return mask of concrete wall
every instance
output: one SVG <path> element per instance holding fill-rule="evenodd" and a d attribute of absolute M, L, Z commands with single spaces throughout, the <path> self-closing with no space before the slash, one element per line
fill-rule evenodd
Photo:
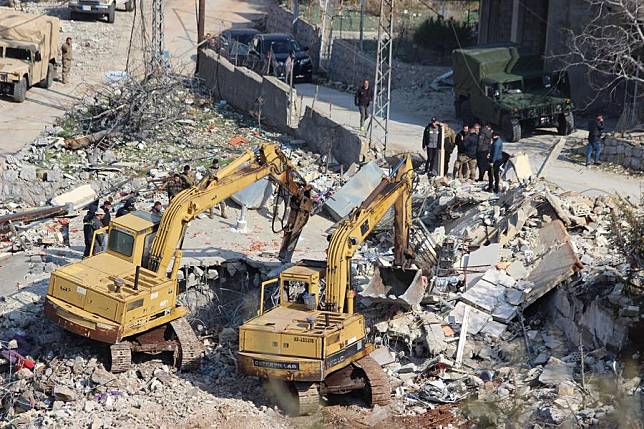
<path fill-rule="evenodd" d="M 330 79 L 334 81 L 339 81 L 356 86 L 361 80 L 368 79 L 373 83 L 375 74 L 375 69 L 376 65 L 375 60 L 359 51 L 351 42 L 339 39 L 333 41 L 331 56 L 328 69 Z"/>
<path fill-rule="evenodd" d="M 309 48 L 308 52 L 312 60 L 314 71 L 318 69 L 320 58 L 320 48 L 321 42 L 320 29 L 315 25 L 308 22 L 300 17 L 293 25 L 294 16 L 290 11 L 279 5 L 273 4 L 269 7 L 264 25 L 265 31 L 269 33 L 292 33 L 298 42 L 302 45 Z"/>
<path fill-rule="evenodd" d="M 257 98 L 263 99 L 261 110 L 263 123 L 279 131 L 286 133 L 295 133 L 298 138 L 305 140 L 312 151 L 325 155 L 331 152 L 335 159 L 347 168 L 352 164 L 362 162 L 368 150 L 359 135 L 335 122 L 323 114 L 308 107 L 303 117 L 298 121 L 296 109 L 289 110 L 290 101 L 289 86 L 272 76 L 263 77 L 243 67 L 236 67 L 212 50 L 202 50 L 200 54 L 198 74 L 205 82 L 215 98 L 225 100 L 236 109 L 256 115 L 258 107 Z M 297 94 L 293 90 L 293 101 L 297 100 Z M 293 113 L 292 119 L 289 123 L 289 113 Z"/>
<path fill-rule="evenodd" d="M 358 134 L 342 126 L 334 121 L 324 114 L 307 106 L 304 115 L 300 120 L 296 133 L 297 137 L 306 141 L 310 150 L 318 153 L 325 154 L 331 153 L 336 160 L 343 165 L 346 169 L 353 163 L 358 163 L 363 161 L 368 149 L 366 143 L 363 143 Z"/>
<path fill-rule="evenodd" d="M 237 109 L 256 115 L 259 106 L 258 99 L 262 99 L 261 113 L 263 123 L 282 132 L 290 132 L 288 117 L 290 100 L 288 86 L 274 77 L 263 77 L 244 67 L 236 67 L 227 60 L 211 50 L 204 50 L 200 52 L 199 69 L 199 75 L 204 81 L 216 99 L 223 99 Z M 294 89 L 293 99 L 297 100 L 297 96 Z M 297 126 L 294 121 L 291 126 Z"/>

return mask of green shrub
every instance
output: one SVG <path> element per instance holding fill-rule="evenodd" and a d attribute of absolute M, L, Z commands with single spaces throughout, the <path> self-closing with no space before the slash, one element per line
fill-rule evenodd
<path fill-rule="evenodd" d="M 414 43 L 423 47 L 447 53 L 457 48 L 470 46 L 475 43 L 475 36 L 470 26 L 466 23 L 456 21 L 451 18 L 447 20 L 440 17 L 438 18 L 431 17 L 423 22 L 415 31 L 413 37 Z"/>

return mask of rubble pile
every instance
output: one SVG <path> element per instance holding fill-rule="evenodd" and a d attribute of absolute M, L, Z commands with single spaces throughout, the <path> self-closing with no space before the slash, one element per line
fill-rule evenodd
<path fill-rule="evenodd" d="M 414 204 L 420 220 L 428 231 L 436 250 L 427 293 L 420 305 L 409 308 L 395 306 L 396 298 L 391 296 L 388 304 L 363 293 L 359 305 L 372 327 L 372 339 L 380 347 L 373 356 L 390 374 L 397 399 L 397 411 L 404 414 L 421 414 L 442 404 L 460 403 L 460 417 L 498 427 L 509 423 L 558 425 L 566 421 L 588 426 L 621 420 L 618 407 L 635 407 L 634 422 L 643 415 L 639 405 L 641 390 L 640 352 L 629 352 L 629 329 L 636 327 L 642 313 L 641 288 L 642 275 L 614 248 L 611 211 L 616 207 L 611 197 L 592 198 L 563 190 L 541 180 L 522 186 L 514 184 L 500 196 L 481 191 L 482 185 L 437 179 L 432 186 L 421 180 Z M 387 254 L 391 241 L 383 241 L 373 253 Z M 355 273 L 364 274 L 358 259 Z M 380 258 L 376 263 L 386 266 L 387 258 Z M 615 391 L 624 402 L 615 403 Z M 363 281 L 357 288 L 369 289 Z"/>

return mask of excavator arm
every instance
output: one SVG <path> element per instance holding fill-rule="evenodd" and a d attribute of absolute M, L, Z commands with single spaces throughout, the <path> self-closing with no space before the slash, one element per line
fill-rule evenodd
<path fill-rule="evenodd" d="M 410 227 L 412 218 L 412 207 L 411 194 L 413 183 L 413 168 L 410 156 L 406 156 L 392 172 L 390 176 L 384 177 L 380 183 L 360 206 L 354 209 L 332 234 L 327 252 L 326 285 L 326 311 L 352 312 L 351 306 L 347 309 L 346 304 L 350 281 L 351 259 L 358 248 L 370 234 L 390 208 L 394 207 L 395 214 L 394 231 L 394 247 L 395 265 L 404 266 L 409 259 L 413 257 L 413 252 L 408 248 Z"/>
<path fill-rule="evenodd" d="M 284 188 L 291 196 L 289 220 L 284 230 L 284 237 L 279 257 L 284 261 L 290 260 L 302 229 L 308 220 L 313 204 L 311 197 L 311 188 L 297 173 L 294 167 L 277 145 L 264 144 L 255 151 L 248 151 L 219 171 L 216 175 L 205 178 L 198 184 L 179 193 L 172 201 L 164 213 L 151 247 L 148 268 L 160 274 L 165 273 L 171 260 L 184 237 L 186 225 L 201 213 L 213 207 L 248 186 L 266 177 L 270 178 Z"/>

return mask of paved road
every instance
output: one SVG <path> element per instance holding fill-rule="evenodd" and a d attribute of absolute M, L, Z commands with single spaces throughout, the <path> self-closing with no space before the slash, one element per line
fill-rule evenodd
<path fill-rule="evenodd" d="M 638 198 L 644 190 L 644 181 L 640 178 L 607 172 L 594 167 L 590 168 L 569 161 L 560 156 L 548 170 L 547 179 L 568 190 L 595 195 L 618 192 L 623 195 L 628 195 Z M 316 108 L 327 114 L 336 121 L 359 132 L 359 115 L 353 101 L 353 95 L 348 93 L 320 86 L 316 88 L 314 84 L 301 84 L 296 86 L 298 97 L 303 96 L 301 111 L 315 103 Z M 389 126 L 388 152 L 420 152 L 422 135 L 429 114 L 425 112 L 411 113 L 403 111 L 392 103 Z M 537 171 L 549 149 L 560 138 L 552 133 L 525 138 L 516 143 L 506 143 L 505 150 L 510 153 L 523 152 L 528 154 L 533 171 Z M 585 138 L 587 133 L 578 130 L 573 137 Z M 453 128 L 458 128 L 459 123 L 453 119 L 447 121 Z"/>

